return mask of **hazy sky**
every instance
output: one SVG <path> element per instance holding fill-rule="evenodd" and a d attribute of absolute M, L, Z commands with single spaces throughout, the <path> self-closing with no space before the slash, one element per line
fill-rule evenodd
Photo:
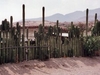
<path fill-rule="evenodd" d="M 86 8 L 92 9 L 99 8 L 100 8 L 100 0 L 0 0 L 0 22 L 6 18 L 9 20 L 9 17 L 12 16 L 14 17 L 14 21 L 18 21 L 22 19 L 22 4 L 25 4 L 26 18 L 34 18 L 41 17 L 42 15 L 42 7 L 45 6 L 46 16 L 48 16 L 52 15 L 56 13 L 66 14 L 72 12 L 80 10 L 82 11 L 86 10 Z"/>

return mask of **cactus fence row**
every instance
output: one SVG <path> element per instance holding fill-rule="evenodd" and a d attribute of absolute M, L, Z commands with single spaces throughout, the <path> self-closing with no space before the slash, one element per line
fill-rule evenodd
<path fill-rule="evenodd" d="M 21 27 L 17 21 L 16 26 L 15 28 L 13 25 L 13 19 L 12 15 L 10 18 L 10 22 L 5 19 L 0 26 L 0 64 L 12 62 L 20 62 L 26 60 L 33 60 L 35 59 L 46 60 L 50 58 L 67 57 L 80 56 L 84 56 L 83 43 L 84 35 L 79 35 L 82 33 L 80 33 L 81 31 L 79 27 L 74 25 L 72 21 L 71 24 L 70 28 L 66 28 L 67 31 L 68 29 L 68 32 L 65 32 L 69 35 L 65 37 L 63 35 L 62 37 L 63 31 L 63 29 L 59 27 L 59 23 L 58 19 L 57 22 L 55 26 L 49 26 L 46 30 L 45 27 L 45 10 L 44 6 L 42 10 L 43 11 L 42 16 L 43 16 L 42 20 L 42 24 L 40 25 L 39 25 L 37 33 L 36 31 L 33 32 L 35 39 L 34 41 L 33 41 L 29 39 L 28 38 L 29 29 L 26 29 L 25 28 L 25 5 L 23 5 L 22 8 L 22 20 L 23 26 L 22 28 L 23 32 L 21 32 Z M 88 8 L 86 11 L 86 36 L 88 36 Z M 95 16 L 95 25 L 97 21 L 97 13 Z M 25 33 L 26 35 L 27 41 L 25 41 Z M 26 32 L 24 31 L 26 30 Z"/>

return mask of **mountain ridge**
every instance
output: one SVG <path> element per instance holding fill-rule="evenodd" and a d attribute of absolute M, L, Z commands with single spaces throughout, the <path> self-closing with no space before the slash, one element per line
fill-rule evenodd
<path fill-rule="evenodd" d="M 49 21 L 56 22 L 56 20 L 59 20 L 61 22 L 69 22 L 73 21 L 74 22 L 81 21 L 85 21 L 85 18 L 86 14 L 85 16 L 86 11 L 75 11 L 64 15 L 60 13 L 56 13 L 50 16 L 45 17 L 45 20 Z M 100 18 L 100 8 L 95 9 L 89 10 L 89 21 L 93 21 L 95 16 L 95 13 L 97 13 L 98 17 L 98 21 Z M 27 20 L 25 21 L 40 21 L 43 19 L 40 17 L 38 18 L 25 19 Z"/>

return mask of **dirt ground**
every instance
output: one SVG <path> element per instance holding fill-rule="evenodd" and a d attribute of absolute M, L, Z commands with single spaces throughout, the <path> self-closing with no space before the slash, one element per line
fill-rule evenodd
<path fill-rule="evenodd" d="M 0 65 L 0 75 L 100 75 L 100 57 L 87 58 L 83 57 L 74 57 L 70 58 L 68 57 L 66 58 L 52 58 L 47 61 L 42 61 L 34 60 L 26 61 L 18 63 L 16 63 L 10 64 L 12 63 Z"/>

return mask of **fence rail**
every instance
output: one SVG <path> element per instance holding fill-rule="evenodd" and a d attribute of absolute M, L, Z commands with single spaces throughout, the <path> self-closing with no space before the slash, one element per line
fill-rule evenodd
<path fill-rule="evenodd" d="M 11 47 L 6 47 L 0 48 L 0 50 L 3 49 L 10 49 L 23 48 L 48 48 L 50 46 L 13 46 Z"/>

